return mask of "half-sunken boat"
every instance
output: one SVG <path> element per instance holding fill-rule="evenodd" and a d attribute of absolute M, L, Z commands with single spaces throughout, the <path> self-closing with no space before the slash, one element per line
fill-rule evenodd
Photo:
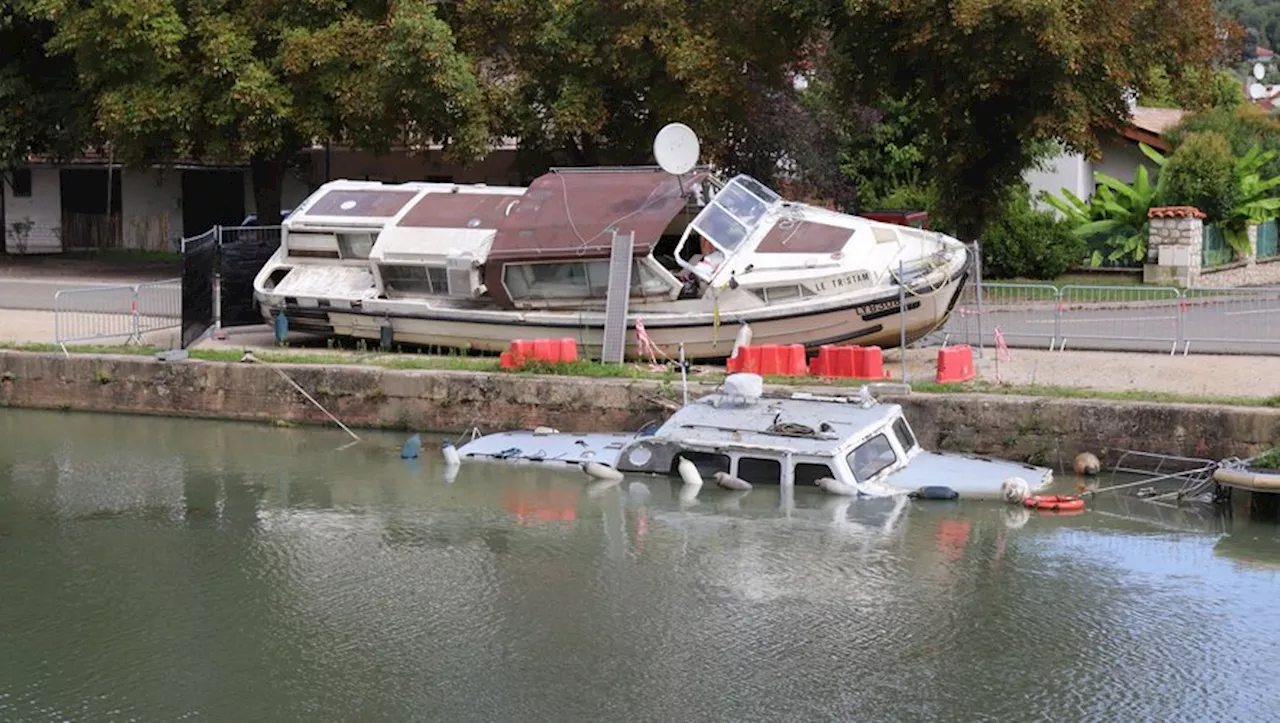
<path fill-rule="evenodd" d="M 517 339 L 574 338 L 584 356 L 615 361 L 653 351 L 675 358 L 681 343 L 689 359 L 727 358 L 741 324 L 749 324 L 753 344 L 850 344 L 898 346 L 904 325 L 908 344 L 943 324 L 968 276 L 968 251 L 961 242 L 936 232 L 862 218 L 787 200 L 751 177 L 740 175 L 724 181 L 704 168 L 673 175 L 659 168 L 555 168 L 525 188 L 433 183 L 327 182 L 284 220 L 281 247 L 254 279 L 255 298 L 268 322 L 283 312 L 290 328 L 377 341 L 498 352 Z"/>
<path fill-rule="evenodd" d="M 875 397 L 876 384 L 865 386 L 854 396 L 826 396 L 800 392 L 774 396 L 763 394 L 760 376 L 736 373 L 726 378 L 721 390 L 683 406 L 661 425 L 632 434 L 594 433 L 562 433 L 548 428 L 502 432 L 478 437 L 456 450 L 461 460 L 481 459 L 560 466 L 582 466 L 595 462 L 617 472 L 680 476 L 680 459 L 689 460 L 708 483 L 720 472 L 754 485 L 833 488 L 860 496 L 881 497 L 914 493 L 926 488 L 949 488 L 961 498 L 995 499 L 1006 497 L 1006 479 L 1021 478 L 1029 495 L 1042 491 L 1053 482 L 1052 469 L 964 454 L 936 453 L 922 449 L 900 405 L 880 402 Z"/>

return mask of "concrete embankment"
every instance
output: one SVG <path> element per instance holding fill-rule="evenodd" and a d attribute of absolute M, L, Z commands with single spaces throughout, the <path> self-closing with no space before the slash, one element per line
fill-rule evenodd
<path fill-rule="evenodd" d="M 663 418 L 680 398 L 679 385 L 658 381 L 381 368 L 346 365 L 276 365 L 349 426 L 457 431 L 478 427 L 483 431 L 547 425 L 566 431 L 632 431 L 648 421 Z M 923 444 L 929 448 L 982 453 L 1005 458 L 1056 464 L 1082 450 L 1130 449 L 1213 458 L 1254 455 L 1280 438 L 1280 409 L 1186 404 L 1162 404 L 979 394 L 915 394 L 892 399 L 904 406 Z M 268 365 L 194 361 L 162 362 L 146 357 L 79 355 L 0 351 L 0 406 L 124 413 L 160 414 L 244 420 L 326 423 L 325 417 Z M 711 390 L 712 383 L 690 383 L 691 398 Z"/>

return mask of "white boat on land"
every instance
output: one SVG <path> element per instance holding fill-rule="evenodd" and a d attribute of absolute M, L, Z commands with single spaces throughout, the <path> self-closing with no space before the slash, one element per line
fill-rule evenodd
<path fill-rule="evenodd" d="M 820 487 L 830 492 L 875 497 L 903 495 L 929 488 L 949 488 L 961 498 L 1002 499 L 1004 482 L 1011 477 L 1022 478 L 1030 495 L 1042 491 L 1053 482 L 1052 469 L 970 455 L 928 452 L 921 447 L 900 405 L 877 402 L 871 384 L 852 397 L 826 396 L 798 393 L 782 396 L 763 396 L 760 376 L 739 373 L 726 378 L 722 390 L 685 405 L 658 427 L 631 434 L 563 433 L 548 429 L 502 432 L 479 437 L 457 449 L 461 460 L 484 459 L 552 465 L 585 467 L 593 462 L 620 473 L 643 473 L 682 477 L 680 459 L 694 463 L 701 478 L 708 483 L 720 472 L 754 485 L 781 485 L 785 487 Z"/>
<path fill-rule="evenodd" d="M 786 200 L 751 177 L 739 175 L 726 181 L 690 163 L 677 174 L 653 168 L 555 168 L 525 188 L 443 183 L 382 183 L 339 180 L 322 185 L 283 222 L 282 245 L 254 279 L 255 298 L 268 322 L 283 312 L 290 328 L 378 341 L 498 352 L 517 339 L 574 338 L 585 358 L 607 357 L 606 330 L 613 329 L 615 353 L 641 359 L 653 351 L 675 358 L 682 343 L 687 358 L 714 359 L 730 356 L 739 324 L 749 324 L 753 344 L 850 344 L 898 346 L 904 323 L 908 344 L 944 323 L 969 273 L 966 245 L 940 233 L 863 218 Z"/>

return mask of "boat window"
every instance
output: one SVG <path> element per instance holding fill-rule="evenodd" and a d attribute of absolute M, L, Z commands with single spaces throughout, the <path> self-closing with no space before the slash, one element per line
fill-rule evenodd
<path fill-rule="evenodd" d="M 504 267 L 503 279 L 507 292 L 513 300 L 549 299 L 603 299 L 607 297 L 609 266 L 609 260 L 580 262 L 508 264 Z M 671 285 L 653 270 L 638 260 L 632 264 L 631 295 L 661 295 L 671 292 Z"/>
<path fill-rule="evenodd" d="M 796 285 L 789 285 L 787 286 L 773 287 L 765 289 L 759 289 L 755 292 L 757 296 L 767 303 L 779 302 L 799 298 L 803 298 L 805 295 L 803 287 Z"/>
<path fill-rule="evenodd" d="M 441 266 L 397 265 L 381 265 L 379 268 L 385 289 L 392 292 L 403 293 L 448 294 L 447 269 Z"/>
<path fill-rule="evenodd" d="M 739 458 L 736 476 L 748 482 L 755 484 L 779 484 L 781 479 L 781 464 L 778 460 L 748 457 Z"/>
<path fill-rule="evenodd" d="M 374 243 L 374 235 L 370 233 L 340 233 L 336 236 L 342 259 L 368 259 Z"/>
<path fill-rule="evenodd" d="M 694 463 L 705 482 L 710 482 L 715 472 L 723 472 L 728 473 L 730 469 L 730 458 L 726 455 L 722 454 L 692 451 L 682 451 L 673 457 L 670 472 L 671 476 L 679 476 L 678 466 L 679 458 L 683 457 Z"/>
<path fill-rule="evenodd" d="M 917 441 L 912 431 L 904 417 L 900 417 L 893 423 L 893 429 L 904 451 L 909 451 L 916 446 Z"/>
<path fill-rule="evenodd" d="M 886 435 L 882 433 L 869 439 L 848 455 L 847 459 L 857 481 L 866 482 L 897 461 L 896 455 Z"/>
<path fill-rule="evenodd" d="M 707 238 L 724 251 L 731 252 L 737 249 L 745 239 L 755 231 L 771 205 L 779 200 L 779 196 L 747 176 L 738 176 L 725 186 L 697 216 L 691 224 L 698 233 Z"/>
<path fill-rule="evenodd" d="M 829 465 L 816 463 L 797 463 L 794 467 L 794 481 L 795 485 L 803 485 L 816 486 L 816 480 L 823 478 L 828 478 L 839 479 Z"/>

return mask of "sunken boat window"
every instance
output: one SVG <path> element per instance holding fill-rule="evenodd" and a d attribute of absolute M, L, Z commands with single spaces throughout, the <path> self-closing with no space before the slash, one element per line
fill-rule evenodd
<path fill-rule="evenodd" d="M 389 291 L 400 293 L 441 294 L 448 294 L 447 271 L 445 267 L 438 266 L 381 265 L 380 270 L 384 286 Z"/>
<path fill-rule="evenodd" d="M 341 259 L 368 259 L 374 243 L 374 236 L 370 233 L 338 233 L 337 238 Z"/>
<path fill-rule="evenodd" d="M 781 464 L 778 460 L 748 457 L 741 457 L 738 461 L 737 477 L 754 484 L 779 484 L 781 479 Z"/>
<path fill-rule="evenodd" d="M 728 473 L 730 469 L 730 459 L 727 455 L 712 453 L 692 451 L 681 451 L 673 458 L 670 472 L 671 476 L 679 476 L 678 467 L 680 457 L 686 458 L 693 462 L 704 479 L 709 479 L 717 472 L 723 472 Z"/>
<path fill-rule="evenodd" d="M 868 481 L 897 461 L 896 455 L 886 435 L 882 433 L 875 436 L 865 442 L 848 455 L 847 459 L 857 481 L 862 482 Z"/>
<path fill-rule="evenodd" d="M 917 445 L 916 439 L 905 418 L 900 417 L 893 423 L 893 429 L 904 451 L 908 451 Z"/>
<path fill-rule="evenodd" d="M 816 486 L 816 480 L 824 478 L 836 478 L 835 474 L 829 465 L 816 463 L 797 463 L 794 467 L 794 481 L 795 485 L 803 485 Z"/>

